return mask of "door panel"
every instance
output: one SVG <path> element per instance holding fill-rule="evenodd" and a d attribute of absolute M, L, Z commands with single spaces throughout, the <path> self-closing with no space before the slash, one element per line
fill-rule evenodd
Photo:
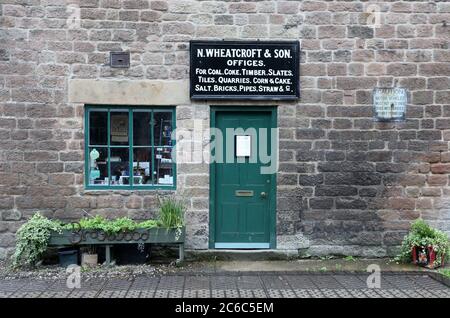
<path fill-rule="evenodd" d="M 235 235 L 236 233 L 236 229 L 238 228 L 239 224 L 239 210 L 240 208 L 238 203 L 224 203 L 219 206 L 220 212 L 222 219 L 220 220 L 221 232 L 226 233 L 229 235 Z"/>
<path fill-rule="evenodd" d="M 268 243 L 258 245 L 267 248 L 270 241 L 270 205 L 271 175 L 261 173 L 262 164 L 259 159 L 258 152 L 260 146 L 270 147 L 271 112 L 216 112 L 216 127 L 222 131 L 223 143 L 216 138 L 216 148 L 221 149 L 225 158 L 233 158 L 234 162 L 214 163 L 212 173 L 215 173 L 215 201 L 215 248 L 226 248 L 232 246 L 244 248 L 255 243 Z M 226 133 L 227 128 L 238 129 L 236 135 L 251 135 L 251 157 L 236 158 L 235 136 Z M 260 140 L 259 131 L 260 127 L 267 129 L 267 138 Z"/>

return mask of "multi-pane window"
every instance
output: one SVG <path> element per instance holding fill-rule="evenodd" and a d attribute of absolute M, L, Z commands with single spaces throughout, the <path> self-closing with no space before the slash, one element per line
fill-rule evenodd
<path fill-rule="evenodd" d="M 86 107 L 86 184 L 88 188 L 117 188 L 121 189 L 164 188 L 173 188 L 175 184 L 175 167 L 172 157 L 173 144 L 172 133 L 174 126 L 174 109 L 151 109 L 139 107 L 134 108 L 122 107 Z"/>

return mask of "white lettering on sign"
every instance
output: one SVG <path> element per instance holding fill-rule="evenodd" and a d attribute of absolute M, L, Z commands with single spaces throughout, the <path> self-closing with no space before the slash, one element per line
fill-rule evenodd
<path fill-rule="evenodd" d="M 218 49 L 211 49 L 197 48 L 197 57 L 200 58 L 204 57 L 211 58 L 259 58 L 263 57 L 268 58 L 272 57 L 272 55 L 268 49 L 262 55 L 262 49 L 246 49 L 242 48 Z M 291 49 L 273 49 L 273 58 L 292 58 L 292 54 Z"/>
<path fill-rule="evenodd" d="M 298 61 L 299 47 L 298 42 L 253 42 L 231 43 L 215 41 L 191 41 L 191 98 L 203 98 L 201 97 L 224 99 L 231 97 L 236 98 L 242 96 L 252 99 L 253 98 L 260 99 L 265 97 L 279 99 L 289 99 L 298 98 L 299 93 L 298 84 Z"/>
<path fill-rule="evenodd" d="M 277 49 L 275 50 L 274 51 L 274 57 L 277 58 L 291 58 L 291 50 L 289 49 L 283 49 L 279 50 Z"/>
<path fill-rule="evenodd" d="M 375 119 L 380 121 L 399 120 L 403 120 L 405 116 L 407 101 L 407 92 L 405 88 L 375 88 L 373 94 L 374 111 Z"/>

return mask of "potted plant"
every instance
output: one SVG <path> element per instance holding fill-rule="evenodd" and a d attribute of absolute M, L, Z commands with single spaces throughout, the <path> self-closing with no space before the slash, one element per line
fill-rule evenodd
<path fill-rule="evenodd" d="M 411 225 L 411 230 L 408 235 L 406 235 L 403 241 L 400 253 L 397 258 L 398 261 L 409 262 L 432 269 L 442 266 L 450 254 L 450 244 L 449 239 L 445 233 L 433 228 L 422 219 L 418 219 Z"/>
<path fill-rule="evenodd" d="M 177 232 L 181 232 L 184 227 L 184 217 L 186 208 L 182 201 L 176 199 L 172 197 L 167 197 L 169 198 L 159 199 L 160 207 L 159 216 L 159 220 L 161 227 L 168 229 L 167 230 L 171 229 L 175 229 Z"/>
<path fill-rule="evenodd" d="M 98 255 L 96 251 L 96 247 L 93 245 L 88 245 L 80 248 L 80 249 L 82 253 L 81 262 L 81 266 L 84 267 L 92 268 L 97 266 L 98 262 Z"/>

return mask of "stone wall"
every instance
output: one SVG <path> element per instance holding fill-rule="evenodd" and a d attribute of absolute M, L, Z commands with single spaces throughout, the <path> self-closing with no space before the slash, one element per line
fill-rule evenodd
<path fill-rule="evenodd" d="M 450 3 L 427 1 L 366 2 L 354 1 L 198 1 L 96 0 L 2 0 L 0 7 L 0 223 L 0 258 L 14 245 L 14 232 L 27 216 L 38 210 L 54 218 L 79 218 L 85 211 L 108 216 L 127 215 L 138 219 L 154 215 L 157 193 L 153 191 L 85 191 L 83 185 L 83 114 L 84 104 L 69 101 L 68 88 L 72 79 L 119 79 L 137 82 L 144 80 L 188 80 L 188 41 L 192 39 L 258 39 L 299 40 L 301 44 L 301 97 L 298 103 L 278 103 L 280 135 L 280 171 L 278 175 L 278 247 L 283 248 L 309 248 L 311 254 L 338 253 L 364 255 L 384 255 L 398 244 L 412 220 L 421 216 L 442 229 L 450 230 L 449 188 L 450 156 L 448 145 L 450 138 L 450 25 Z M 188 241 L 191 248 L 208 248 L 208 164 L 178 165 L 178 193 L 189 200 L 188 225 Z M 373 86 L 407 86 L 410 96 L 406 122 L 381 124 L 372 122 L 371 95 Z M 209 103 L 177 104 L 177 127 L 193 129 L 193 119 L 200 119 L 209 126 Z M 131 67 L 127 69 L 111 69 L 108 65 L 109 51 L 131 51 Z"/>

